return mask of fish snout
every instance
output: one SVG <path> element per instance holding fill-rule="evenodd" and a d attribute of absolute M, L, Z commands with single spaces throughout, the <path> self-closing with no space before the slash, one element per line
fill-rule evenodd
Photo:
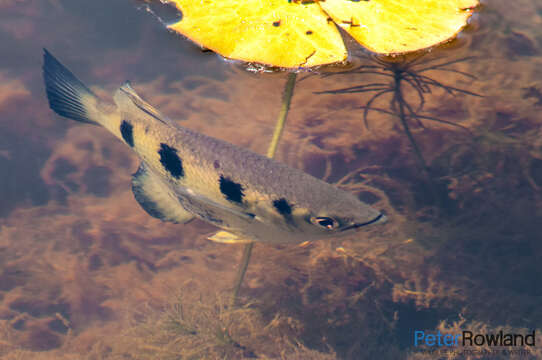
<path fill-rule="evenodd" d="M 349 230 L 356 229 L 367 226 L 367 225 L 378 224 L 383 224 L 387 222 L 387 218 L 385 214 L 381 213 L 377 213 L 379 214 L 371 220 L 365 222 L 353 224 L 342 229 L 341 231 L 345 231 Z"/>
<path fill-rule="evenodd" d="M 376 224 L 384 224 L 388 222 L 388 217 L 383 213 L 379 213 L 381 214 L 375 219 L 373 223 Z"/>

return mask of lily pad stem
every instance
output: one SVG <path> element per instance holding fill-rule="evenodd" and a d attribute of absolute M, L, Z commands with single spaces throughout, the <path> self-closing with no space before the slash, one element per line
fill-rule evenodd
<path fill-rule="evenodd" d="M 267 157 L 272 158 L 275 156 L 276 150 L 282 134 L 293 95 L 296 78 L 296 72 L 289 72 L 287 81 L 283 95 L 281 108 L 274 132 L 273 137 L 267 152 Z M 236 279 L 234 284 L 234 288 L 231 300 L 231 307 L 235 305 L 241 285 L 243 281 L 250 259 L 254 243 L 251 242 L 245 245 L 240 266 L 237 273 Z"/>
<path fill-rule="evenodd" d="M 272 158 L 275 156 L 276 150 L 281 137 L 282 133 L 286 120 L 294 90 L 296 78 L 296 72 L 289 72 L 287 81 L 283 95 L 281 108 L 271 143 L 270 144 L 267 153 L 267 157 Z"/>

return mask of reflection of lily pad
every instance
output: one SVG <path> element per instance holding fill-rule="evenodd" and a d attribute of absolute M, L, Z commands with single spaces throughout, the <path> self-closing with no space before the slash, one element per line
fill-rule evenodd
<path fill-rule="evenodd" d="M 478 5 L 478 0 L 414 0 L 410 1 L 386 0 L 355 1 L 351 0 L 297 1 L 276 0 L 212 1 L 170 0 L 183 14 L 182 20 L 168 26 L 173 30 L 182 34 L 199 44 L 229 58 L 284 67 L 314 66 L 346 60 L 347 52 L 337 26 L 345 30 L 364 46 L 377 53 L 402 53 L 426 48 L 450 39 L 460 31 L 472 13 L 472 9 Z"/>

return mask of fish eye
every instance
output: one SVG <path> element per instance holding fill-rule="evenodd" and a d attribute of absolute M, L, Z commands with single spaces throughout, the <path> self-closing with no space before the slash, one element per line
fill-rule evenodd
<path fill-rule="evenodd" d="M 328 230 L 332 230 L 338 227 L 338 222 L 332 218 L 328 217 L 311 217 L 310 221 L 314 224 L 324 228 Z"/>

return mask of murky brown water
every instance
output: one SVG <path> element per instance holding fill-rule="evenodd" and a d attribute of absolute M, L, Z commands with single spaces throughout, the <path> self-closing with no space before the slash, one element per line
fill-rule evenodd
<path fill-rule="evenodd" d="M 423 170 L 388 94 L 374 101 L 365 126 L 362 108 L 375 93 L 315 94 L 319 92 L 393 80 L 385 75 L 300 76 L 277 159 L 344 187 L 389 213 L 387 225 L 333 243 L 317 242 L 306 247 L 256 245 L 242 292 L 242 307 L 232 312 L 226 305 L 242 249 L 241 245 L 222 245 L 205 240 L 215 229 L 198 220 L 186 225 L 164 224 L 142 212 L 131 194 L 130 177 L 139 164 L 132 152 L 102 129 L 59 118 L 48 109 L 41 76 L 42 47 L 46 47 L 100 95 L 107 96 L 128 78 L 146 100 L 183 125 L 264 154 L 270 140 L 286 74 L 253 74 L 170 33 L 136 1 L 4 1 L 0 1 L 0 357 L 7 359 L 193 359 L 207 358 L 364 359 L 436 359 L 412 345 L 414 330 L 455 333 L 461 330 L 522 333 L 536 329 L 539 344 L 542 319 L 542 244 L 540 235 L 542 227 L 542 5 L 533 0 L 487 2 L 458 40 L 427 55 L 407 70 L 446 85 L 452 94 L 434 83 L 423 91 L 424 106 L 406 121 L 429 171 Z M 403 81 L 405 101 L 413 108 L 421 104 L 416 89 Z M 356 49 L 352 66 L 379 65 L 363 57 Z M 540 347 L 526 347 L 522 358 L 542 357 Z M 473 56 L 435 70 L 421 69 Z M 457 358 L 488 358 L 461 354 Z M 489 358 L 511 358 L 500 353 Z"/>

